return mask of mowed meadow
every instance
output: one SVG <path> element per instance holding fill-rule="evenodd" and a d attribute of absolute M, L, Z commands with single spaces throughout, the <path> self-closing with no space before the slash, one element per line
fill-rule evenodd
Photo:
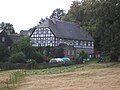
<path fill-rule="evenodd" d="M 87 63 L 75 65 L 65 66 L 58 67 L 54 67 L 42 69 L 24 70 L 14 70 L 4 71 L 0 71 L 0 90 L 119 90 L 120 86 L 120 63 L 101 63 L 91 62 L 87 62 Z"/>

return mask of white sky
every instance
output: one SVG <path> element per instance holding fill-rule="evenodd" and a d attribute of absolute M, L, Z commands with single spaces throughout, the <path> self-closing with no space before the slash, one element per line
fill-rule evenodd
<path fill-rule="evenodd" d="M 67 11 L 67 9 L 68 11 L 71 5 L 73 0 L 0 0 L 0 23 L 2 22 L 9 23 L 13 24 L 15 31 L 18 32 L 21 30 L 27 30 L 38 24 L 38 21 L 42 18 L 46 18 L 44 17 L 49 16 L 53 13 L 51 12 L 57 8 L 59 8 Z"/>

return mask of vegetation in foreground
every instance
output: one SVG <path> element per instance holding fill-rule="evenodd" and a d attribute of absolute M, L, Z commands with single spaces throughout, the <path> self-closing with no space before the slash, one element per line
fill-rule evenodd
<path fill-rule="evenodd" d="M 81 71 L 87 71 L 97 69 L 97 70 L 102 69 L 113 68 L 118 67 L 120 66 L 119 63 L 95 63 L 98 61 L 90 61 L 92 62 L 87 62 L 83 64 L 72 65 L 68 66 L 54 67 L 42 69 L 38 69 L 26 70 L 22 70 L 12 71 L 15 73 L 10 74 L 9 72 L 8 78 L 7 76 L 9 86 L 10 86 L 8 90 L 13 90 L 13 89 L 17 88 L 17 85 L 18 87 L 20 83 L 24 82 L 25 77 L 32 76 L 34 77 L 34 75 L 44 75 L 42 76 L 46 75 L 50 75 L 52 74 L 56 75 L 61 73 L 65 74 L 64 73 L 74 72 L 73 73 L 77 71 L 83 72 Z M 1 87 L 0 86 L 0 90 L 7 90 L 6 88 L 8 88 L 6 81 L 6 79 L 2 81 L 0 79 L 0 83 L 4 85 Z M 9 71 L 0 71 L 0 76 L 5 73 Z M 3 77 L 4 79 L 4 76 Z"/>

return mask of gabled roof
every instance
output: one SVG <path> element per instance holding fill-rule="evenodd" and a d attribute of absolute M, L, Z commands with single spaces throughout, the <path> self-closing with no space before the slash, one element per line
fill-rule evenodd
<path fill-rule="evenodd" d="M 9 36 L 12 40 L 13 42 L 17 42 L 20 38 L 21 36 L 18 34 L 10 34 Z"/>
<path fill-rule="evenodd" d="M 0 41 L 2 44 L 3 42 L 6 47 L 11 46 L 13 42 L 9 35 L 3 30 L 0 32 Z M 5 37 L 5 42 L 2 41 L 2 37 Z"/>
<path fill-rule="evenodd" d="M 63 21 L 53 19 L 49 19 L 47 20 L 40 25 L 39 24 L 38 28 L 42 27 L 46 27 L 50 28 L 50 29 L 55 36 L 59 38 L 73 39 L 78 40 L 85 40 L 94 41 L 94 40 L 90 34 L 84 30 L 81 29 L 83 28 L 80 28 L 77 24 L 69 22 Z"/>

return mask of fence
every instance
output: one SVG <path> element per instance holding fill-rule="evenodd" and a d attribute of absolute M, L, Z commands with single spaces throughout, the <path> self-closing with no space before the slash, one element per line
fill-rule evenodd
<path fill-rule="evenodd" d="M 3 70 L 18 69 L 23 69 L 27 68 L 27 64 L 21 63 L 11 64 L 13 63 L 0 63 L 0 69 Z"/>

